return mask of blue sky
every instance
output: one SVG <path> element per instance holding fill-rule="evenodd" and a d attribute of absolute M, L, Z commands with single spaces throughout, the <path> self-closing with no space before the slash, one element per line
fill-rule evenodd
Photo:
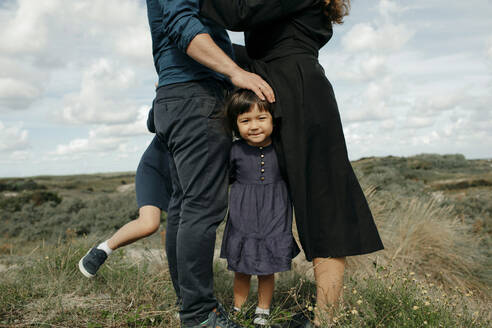
<path fill-rule="evenodd" d="M 145 4 L 143 0 L 79 0 L 75 2 L 59 0 L 0 0 L 0 133 L 0 177 L 126 171 L 135 170 L 141 155 L 152 138 L 145 128 L 146 115 L 153 98 L 156 75 L 153 65 Z M 391 155 L 404 156 L 422 153 L 461 153 L 470 158 L 491 158 L 492 152 L 492 2 L 487 0 L 443 1 L 353 0 L 351 14 L 343 25 L 335 27 L 335 36 L 320 52 L 320 61 L 335 90 L 343 123 L 350 158 Z M 243 42 L 241 33 L 230 33 L 235 42 Z"/>

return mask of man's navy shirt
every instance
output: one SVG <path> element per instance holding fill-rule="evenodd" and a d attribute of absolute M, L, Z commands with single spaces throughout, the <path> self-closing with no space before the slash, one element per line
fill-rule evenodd
<path fill-rule="evenodd" d="M 186 54 L 187 47 L 196 35 L 204 33 L 209 34 L 218 46 L 228 55 L 232 58 L 233 54 L 231 43 L 227 33 L 224 29 L 206 18 L 199 17 L 199 0 L 147 0 L 147 10 L 152 39 L 153 54 L 155 67 L 159 77 L 158 87 L 170 84 L 204 79 L 208 78 L 225 79 L 225 77 L 198 63 Z"/>

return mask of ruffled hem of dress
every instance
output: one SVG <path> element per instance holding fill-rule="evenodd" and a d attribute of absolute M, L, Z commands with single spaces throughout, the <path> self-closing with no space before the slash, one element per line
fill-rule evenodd
<path fill-rule="evenodd" d="M 264 271 L 266 272 L 260 271 L 248 270 L 239 266 L 237 267 L 233 265 L 235 264 L 230 264 L 228 260 L 228 262 L 227 269 L 233 272 L 237 272 L 249 275 L 258 275 L 256 276 L 268 275 L 281 272 L 290 271 L 291 269 L 291 262 L 290 260 L 288 266 L 276 268 L 274 271 Z"/>
<path fill-rule="evenodd" d="M 263 275 L 290 270 L 292 259 L 299 254 L 300 251 L 293 237 L 294 236 L 279 236 L 275 238 L 257 239 L 237 234 L 234 236 L 229 235 L 227 239 L 223 241 L 220 257 L 227 259 L 229 269 L 233 271 L 238 272 L 255 275 Z"/>

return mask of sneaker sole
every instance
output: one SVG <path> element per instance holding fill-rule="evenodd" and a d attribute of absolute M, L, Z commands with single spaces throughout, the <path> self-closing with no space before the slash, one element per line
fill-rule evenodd
<path fill-rule="evenodd" d="M 92 278 L 96 275 L 90 273 L 84 268 L 83 264 L 83 260 L 85 256 L 82 258 L 81 258 L 78 264 L 79 269 L 82 274 L 86 277 L 88 278 Z M 86 256 L 88 254 L 87 252 Z"/>

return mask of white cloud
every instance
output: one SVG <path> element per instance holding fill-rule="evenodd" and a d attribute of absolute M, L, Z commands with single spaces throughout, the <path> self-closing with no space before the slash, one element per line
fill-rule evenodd
<path fill-rule="evenodd" d="M 492 61 L 492 37 L 489 37 L 488 44 L 486 52 L 486 54 L 489 60 Z"/>
<path fill-rule="evenodd" d="M 431 118 L 414 116 L 410 115 L 410 116 L 406 121 L 405 127 L 408 128 L 423 128 L 431 126 L 434 124 L 434 120 Z"/>
<path fill-rule="evenodd" d="M 137 114 L 137 104 L 126 96 L 137 83 L 134 71 L 130 68 L 124 68 L 108 59 L 103 58 L 97 61 L 83 73 L 81 89 L 79 93 L 68 95 L 64 98 L 65 107 L 58 114 L 58 118 L 67 123 L 76 124 L 128 123 L 134 120 Z"/>
<path fill-rule="evenodd" d="M 386 75 L 389 71 L 387 64 L 387 57 L 385 56 L 366 54 L 361 54 L 356 56 L 350 55 L 337 54 L 336 56 L 330 55 L 326 57 L 324 53 L 322 53 L 320 60 L 324 67 L 330 67 L 331 73 L 335 80 L 337 79 L 341 79 L 354 82 L 366 82 Z M 327 63 L 332 60 L 337 65 L 331 65 Z"/>
<path fill-rule="evenodd" d="M 31 155 L 30 152 L 26 151 L 15 151 L 10 155 L 9 160 L 12 161 L 20 162 L 25 161 L 31 159 Z"/>
<path fill-rule="evenodd" d="M 36 69 L 32 69 L 18 58 L 14 56 L 4 56 L 1 53 L 0 58 L 0 111 L 3 108 L 18 109 L 26 109 L 38 99 L 42 96 L 45 88 L 45 84 L 47 76 L 41 71 Z"/>
<path fill-rule="evenodd" d="M 9 107 L 15 109 L 22 109 L 28 107 L 40 96 L 41 92 L 40 88 L 36 86 L 25 81 L 20 80 L 12 78 L 0 78 L 0 106 Z"/>
<path fill-rule="evenodd" d="M 132 137 L 144 135 L 148 135 L 146 124 L 149 108 L 143 105 L 138 111 L 137 117 L 135 121 L 127 124 L 99 125 L 89 131 L 87 138 L 78 138 L 71 141 L 67 144 L 59 144 L 51 154 L 57 156 L 71 156 L 76 158 L 90 153 L 94 154 L 98 154 L 98 156 L 105 155 L 111 152 L 126 153 L 135 149 L 129 146 L 128 143 Z"/>
<path fill-rule="evenodd" d="M 143 1 L 133 0 L 109 0 L 104 1 L 84 0 L 78 1 L 75 6 L 69 3 L 66 4 L 67 10 L 71 11 L 70 17 L 75 19 L 75 31 L 85 36 L 87 42 L 91 42 L 91 40 L 98 41 L 93 43 L 94 46 L 103 46 L 106 53 L 119 58 L 125 58 L 134 65 L 136 65 L 152 68 L 152 47 L 147 18 L 145 5 Z M 113 15 L 107 15 L 112 12 L 118 13 Z"/>
<path fill-rule="evenodd" d="M 59 0 L 34 1 L 30 0 L 17 0 L 0 7 L 0 70 L 0 78 L 4 80 L 3 84 L 8 83 L 8 89 L 20 86 L 26 90 L 17 93 L 9 92 L 9 96 L 4 96 L 5 91 L 0 93 L 0 108 L 19 109 L 28 109 L 32 104 L 33 93 L 37 97 L 42 97 L 53 75 L 62 68 L 73 65 L 83 69 L 92 63 L 94 56 L 117 58 L 119 63 L 129 63 L 136 68 L 145 70 L 147 74 L 153 70 L 150 37 L 144 3 L 136 0 L 108 0 L 104 1 L 80 0 L 75 3 Z"/>
<path fill-rule="evenodd" d="M 135 122 L 126 124 L 104 125 L 97 126 L 97 127 L 89 131 L 89 137 L 92 138 L 119 137 L 129 137 L 148 134 L 149 133 L 147 129 L 146 124 L 149 108 L 146 106 L 142 106 L 139 110 L 137 119 Z"/>
<path fill-rule="evenodd" d="M 0 25 L 4 27 L 0 31 L 0 38 L 2 41 L 0 44 L 0 50 L 5 53 L 11 53 L 16 54 L 20 53 L 27 54 L 37 53 L 45 47 L 48 39 L 48 20 L 55 17 L 50 17 L 50 15 L 59 5 L 60 0 L 46 0 L 40 1 L 22 0 L 18 0 L 18 6 L 16 12 Z"/>
<path fill-rule="evenodd" d="M 122 138 L 102 138 L 90 137 L 88 138 L 83 138 L 75 139 L 71 141 L 67 144 L 58 145 L 55 151 L 51 153 L 52 155 L 65 156 L 72 156 L 72 158 L 76 158 L 85 157 L 90 154 L 97 156 L 112 156 L 112 153 L 118 151 L 122 146 Z"/>
<path fill-rule="evenodd" d="M 0 152 L 0 175 L 61 174 L 115 170 L 133 170 L 146 143 L 152 137 L 146 133 L 145 123 L 147 112 L 153 97 L 153 87 L 156 77 L 153 65 L 145 2 L 141 0 L 90 0 L 66 1 L 0 0 L 0 123 L 0 142 L 5 150 Z M 334 87 L 343 121 L 350 155 L 354 158 L 377 155 L 408 155 L 425 152 L 460 152 L 473 157 L 490 157 L 492 140 L 492 76 L 492 24 L 489 15 L 491 4 L 484 1 L 470 6 L 467 2 L 380 0 L 376 1 L 353 1 L 351 14 L 342 26 L 337 26 L 332 40 L 320 53 L 320 61 Z M 243 43 L 242 33 L 230 33 L 233 42 Z"/>
<path fill-rule="evenodd" d="M 23 129 L 22 124 L 18 124 L 9 126 L 4 125 L 0 120 L 0 152 L 9 152 L 23 150 L 27 149 L 29 146 L 28 131 Z"/>
<path fill-rule="evenodd" d="M 379 13 L 384 17 L 388 18 L 392 15 L 396 13 L 402 12 L 402 8 L 398 6 L 399 5 L 395 2 L 390 0 L 380 0 L 378 6 Z"/>
<path fill-rule="evenodd" d="M 430 93 L 421 98 L 417 102 L 410 110 L 411 114 L 423 116 L 428 117 L 432 117 L 441 115 L 445 112 L 458 108 L 464 105 L 466 105 L 466 101 L 470 98 L 466 96 L 466 91 L 463 89 L 454 89 L 456 90 L 446 91 L 442 90 L 438 93 Z"/>
<path fill-rule="evenodd" d="M 343 101 L 344 109 L 342 115 L 344 122 L 349 123 L 365 121 L 386 120 L 392 118 L 395 114 L 391 106 L 391 94 L 394 87 L 394 81 L 389 77 L 376 81 L 370 82 L 361 94 L 355 95 Z"/>
<path fill-rule="evenodd" d="M 362 67 L 362 71 L 365 76 L 372 77 L 381 76 L 385 69 L 386 60 L 384 57 L 380 56 L 371 56 L 368 60 L 364 61 Z"/>
<path fill-rule="evenodd" d="M 352 27 L 346 35 L 342 38 L 342 43 L 346 51 L 353 52 L 370 51 L 374 51 L 378 53 L 386 53 L 399 50 L 408 42 L 415 33 L 403 24 L 398 24 L 398 25 L 387 23 L 381 26 L 375 27 L 370 23 L 359 23 Z"/>
<path fill-rule="evenodd" d="M 115 41 L 115 48 L 118 53 L 124 56 L 131 58 L 135 58 L 135 61 L 139 61 L 145 63 L 149 63 L 152 58 L 150 54 L 152 50 L 151 46 L 150 33 L 148 33 L 148 26 L 131 26 L 126 29 L 127 33 L 120 35 Z"/>

